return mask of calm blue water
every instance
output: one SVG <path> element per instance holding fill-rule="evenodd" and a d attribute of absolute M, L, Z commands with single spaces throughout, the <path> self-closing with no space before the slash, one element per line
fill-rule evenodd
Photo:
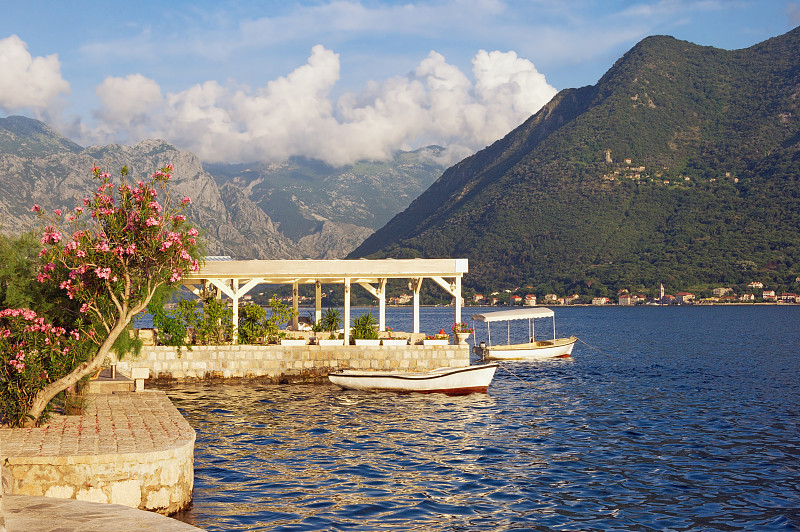
<path fill-rule="evenodd" d="M 556 308 L 558 336 L 574 334 L 595 349 L 579 343 L 571 359 L 502 363 L 488 393 L 459 397 L 350 392 L 328 385 L 196 385 L 171 388 L 167 392 L 197 432 L 194 507 L 179 518 L 207 530 L 402 530 L 425 531 L 573 530 L 800 530 L 800 306 L 718 307 Z M 423 315 L 423 331 L 435 332 L 452 324 L 452 308 L 426 308 Z M 389 309 L 388 325 L 409 330 L 410 310 Z"/>

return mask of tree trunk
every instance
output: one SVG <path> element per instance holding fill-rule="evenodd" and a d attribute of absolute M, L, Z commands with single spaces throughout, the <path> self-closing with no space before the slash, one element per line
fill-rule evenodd
<path fill-rule="evenodd" d="M 78 366 L 71 372 L 65 376 L 53 382 L 38 392 L 34 397 L 31 408 L 28 412 L 23 427 L 33 427 L 37 425 L 39 418 L 52 399 L 60 392 L 75 384 L 82 378 L 100 369 L 105 358 L 109 354 L 114 343 L 130 322 L 131 316 L 126 319 L 120 319 L 111 330 L 106 338 L 100 346 L 94 357 Z"/>

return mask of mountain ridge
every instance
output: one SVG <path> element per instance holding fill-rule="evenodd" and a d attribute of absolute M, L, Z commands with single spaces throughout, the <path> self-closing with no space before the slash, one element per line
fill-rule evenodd
<path fill-rule="evenodd" d="M 470 258 L 470 276 L 464 282 L 478 290 L 525 284 L 542 289 L 609 295 L 622 288 L 645 289 L 663 283 L 674 288 L 718 282 L 740 282 L 744 276 L 759 274 L 779 285 L 800 267 L 800 253 L 797 193 L 798 94 L 800 77 L 800 29 L 747 49 L 730 51 L 701 46 L 664 36 L 648 37 L 624 54 L 595 85 L 559 92 L 550 103 L 507 136 L 445 171 L 439 179 L 404 211 L 364 241 L 350 256 L 454 256 Z M 756 230 L 746 222 L 763 218 L 761 211 L 774 214 Z M 742 271 L 738 262 L 755 263 L 757 271 Z M 743 242 L 743 235 L 752 235 L 753 241 Z M 704 264 L 704 256 L 712 258 L 712 264 Z"/>

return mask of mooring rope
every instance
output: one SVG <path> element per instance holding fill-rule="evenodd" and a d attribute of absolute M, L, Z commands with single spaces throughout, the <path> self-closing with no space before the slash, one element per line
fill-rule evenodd
<path fill-rule="evenodd" d="M 597 351 L 597 352 L 605 355 L 610 354 L 603 351 L 598 348 L 591 345 L 579 338 L 576 339 L 586 346 L 593 350 Z"/>

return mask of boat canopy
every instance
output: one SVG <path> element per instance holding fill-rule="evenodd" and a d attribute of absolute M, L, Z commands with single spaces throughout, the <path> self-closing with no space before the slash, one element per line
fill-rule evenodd
<path fill-rule="evenodd" d="M 483 314 L 476 314 L 472 315 L 472 320 L 482 322 L 506 321 L 515 320 L 553 317 L 555 313 L 551 309 L 543 307 L 530 307 L 501 311 L 491 312 Z"/>

